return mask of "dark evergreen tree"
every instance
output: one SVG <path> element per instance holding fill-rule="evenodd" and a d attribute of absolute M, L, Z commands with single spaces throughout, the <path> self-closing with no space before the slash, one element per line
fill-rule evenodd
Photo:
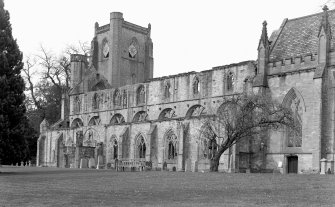
<path fill-rule="evenodd" d="M 4 9 L 4 4 L 3 0 L 0 0 L 0 158 L 2 164 L 9 164 L 30 159 L 31 154 L 29 149 L 29 145 L 33 145 L 35 139 L 33 130 L 29 126 L 27 117 L 25 115 L 26 109 L 24 103 L 25 96 L 24 94 L 25 84 L 20 74 L 23 67 L 22 56 L 15 39 L 13 39 L 9 13 L 8 11 Z M 36 148 L 36 143 L 34 147 Z"/>

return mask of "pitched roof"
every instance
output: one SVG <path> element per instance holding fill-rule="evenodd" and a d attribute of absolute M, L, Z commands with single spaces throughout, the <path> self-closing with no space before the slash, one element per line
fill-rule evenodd
<path fill-rule="evenodd" d="M 317 53 L 318 47 L 318 34 L 322 19 L 323 12 L 311 15 L 284 21 L 280 29 L 273 32 L 271 36 L 270 41 L 272 41 L 272 44 L 270 56 L 270 60 L 277 60 L 300 55 L 308 53 Z M 334 48 L 335 36 L 335 10 L 329 10 L 328 13 L 328 19 L 331 29 L 331 33 L 332 37 L 331 42 L 331 50 L 335 49 Z"/>

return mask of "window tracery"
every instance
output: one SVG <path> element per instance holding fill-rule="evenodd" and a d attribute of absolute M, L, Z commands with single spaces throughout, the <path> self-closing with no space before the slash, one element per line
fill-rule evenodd
<path fill-rule="evenodd" d="M 116 89 L 114 93 L 113 100 L 115 106 L 121 106 L 122 99 L 120 91 L 117 89 Z"/>
<path fill-rule="evenodd" d="M 145 102 L 145 89 L 143 85 L 142 85 L 138 87 L 137 92 L 137 104 L 144 104 Z"/>

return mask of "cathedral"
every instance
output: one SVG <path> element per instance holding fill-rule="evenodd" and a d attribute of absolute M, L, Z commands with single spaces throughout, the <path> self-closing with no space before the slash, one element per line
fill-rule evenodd
<path fill-rule="evenodd" d="M 89 57 L 77 54 L 71 54 L 71 88 L 62 98 L 61 120 L 51 125 L 45 119 L 40 126 L 40 135 L 37 145 L 37 166 L 44 166 L 66 168 L 114 168 L 119 164 L 123 166 L 134 166 L 140 163 L 146 163 L 153 170 L 184 171 L 208 171 L 210 167 L 210 153 L 207 141 L 202 132 L 207 128 L 206 117 L 216 114 L 225 97 L 246 93 L 261 91 L 269 95 L 276 101 L 292 109 L 298 125 L 298 133 L 291 134 L 288 129 L 272 130 L 264 140 L 236 143 L 220 157 L 219 172 L 267 172 L 294 173 L 334 173 L 335 143 L 335 12 L 324 7 L 322 12 L 293 19 L 284 19 L 279 28 L 268 37 L 267 30 L 267 22 L 263 23 L 257 50 L 258 54 L 257 60 L 249 61 L 214 67 L 210 70 L 177 74 L 164 77 L 153 77 L 154 60 L 153 55 L 153 43 L 151 39 L 151 25 L 144 27 L 125 21 L 121 12 L 111 12 L 109 24 L 103 25 L 95 24 L 95 34 L 91 44 L 91 53 Z"/>

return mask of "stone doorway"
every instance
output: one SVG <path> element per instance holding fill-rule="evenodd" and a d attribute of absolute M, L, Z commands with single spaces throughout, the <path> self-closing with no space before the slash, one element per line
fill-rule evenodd
<path fill-rule="evenodd" d="M 298 156 L 288 156 L 287 159 L 287 172 L 290 173 L 296 173 L 294 174 L 298 173 Z"/>

